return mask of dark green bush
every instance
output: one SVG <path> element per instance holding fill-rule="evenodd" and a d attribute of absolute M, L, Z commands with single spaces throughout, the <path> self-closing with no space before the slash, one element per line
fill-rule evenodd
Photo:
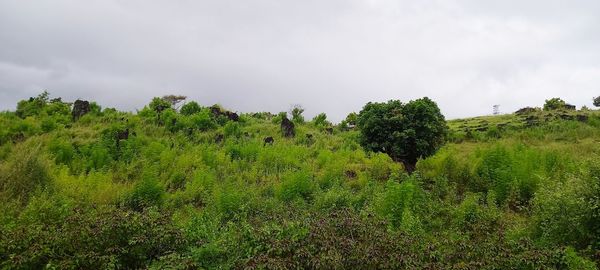
<path fill-rule="evenodd" d="M 181 107 L 180 112 L 181 114 L 189 116 L 197 113 L 201 111 L 202 109 L 198 103 L 194 101 L 189 101 L 191 102 L 188 102 Z"/>
<path fill-rule="evenodd" d="M 176 252 L 182 252 L 186 242 L 182 232 L 174 227 L 168 214 L 159 212 L 155 209 L 148 209 L 142 212 L 135 212 L 105 206 L 96 208 L 74 208 L 61 222 L 49 223 L 43 221 L 28 225 L 24 224 L 10 229 L 0 238 L 1 246 L 5 247 L 5 251 L 1 257 L 0 267 L 14 267 L 24 269 L 56 268 L 63 269 L 124 269 L 145 268 L 153 261 L 163 256 Z"/>

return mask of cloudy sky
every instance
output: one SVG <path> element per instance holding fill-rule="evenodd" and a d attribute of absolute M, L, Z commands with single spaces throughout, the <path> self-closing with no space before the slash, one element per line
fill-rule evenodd
<path fill-rule="evenodd" d="M 350 112 L 359 110 L 366 102 L 396 99 L 406 101 L 424 96 L 434 99 L 448 118 L 490 114 L 494 104 L 500 104 L 502 112 L 511 112 L 523 106 L 541 106 L 546 98 L 558 96 L 576 105 L 591 105 L 591 98 L 600 94 L 600 1 L 582 0 L 502 0 L 494 1 L 472 0 L 236 0 L 155 0 L 35 0 L 0 0 L 0 110 L 14 109 L 16 102 L 47 89 L 51 94 L 69 100 L 80 98 L 98 101 L 102 106 L 134 111 L 142 107 L 154 96 L 182 94 L 205 105 L 219 104 L 237 111 L 287 111 L 292 104 L 302 104 L 309 116 L 325 111 L 336 122 Z"/>

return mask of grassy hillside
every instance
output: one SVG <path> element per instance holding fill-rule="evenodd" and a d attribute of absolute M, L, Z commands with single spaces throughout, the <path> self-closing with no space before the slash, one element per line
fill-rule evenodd
<path fill-rule="evenodd" d="M 385 154 L 365 152 L 358 143 L 359 131 L 322 122 L 295 122 L 295 137 L 284 137 L 280 128 L 281 117 L 267 113 L 246 113 L 237 119 L 223 109 L 202 108 L 178 111 L 160 106 L 156 100 L 135 115 L 90 104 L 91 112 L 74 119 L 69 104 L 43 96 L 20 102 L 18 111 L 0 113 L 0 267 L 9 269 L 78 268 L 228 269 L 232 268 L 285 269 L 296 268 L 355 269 L 595 269 L 600 259 L 600 115 L 597 111 L 533 111 L 525 114 L 482 117 L 448 121 L 451 132 L 448 144 L 431 158 L 419 161 L 416 172 L 409 175 Z M 273 143 L 264 143 L 267 137 L 273 137 Z"/>

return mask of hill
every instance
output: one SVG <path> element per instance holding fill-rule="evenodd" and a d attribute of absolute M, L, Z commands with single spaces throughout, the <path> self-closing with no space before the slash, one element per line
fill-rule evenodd
<path fill-rule="evenodd" d="M 98 104 L 81 102 L 74 106 L 44 94 L 19 103 L 17 111 L 0 113 L 0 267 L 5 268 L 145 268 L 162 269 L 231 268 L 406 269 L 596 269 L 600 257 L 600 117 L 597 111 L 533 111 L 517 114 L 454 120 L 448 122 L 451 131 L 448 143 L 432 157 L 419 161 L 413 175 L 405 173 L 402 166 L 385 154 L 364 151 L 359 144 L 360 131 L 345 125 L 333 125 L 322 118 L 307 122 L 293 121 L 293 135 L 280 125 L 284 116 L 267 113 L 236 113 L 217 106 L 204 108 L 189 102 L 177 111 L 169 101 L 157 98 L 136 114 L 101 108 Z"/>

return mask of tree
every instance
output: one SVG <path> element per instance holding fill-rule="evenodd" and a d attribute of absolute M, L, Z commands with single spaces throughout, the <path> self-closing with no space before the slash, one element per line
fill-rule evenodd
<path fill-rule="evenodd" d="M 355 112 L 351 112 L 353 113 L 348 114 L 345 120 L 347 124 L 351 126 L 355 126 L 358 118 L 358 114 L 355 113 Z"/>
<path fill-rule="evenodd" d="M 551 98 L 553 99 L 546 100 L 543 109 L 546 111 L 556 110 L 564 108 L 566 106 L 566 102 L 563 100 L 559 98 Z"/>
<path fill-rule="evenodd" d="M 49 93 L 45 90 L 36 97 L 31 97 L 27 100 L 22 100 L 18 102 L 16 112 L 17 116 L 21 118 L 25 118 L 29 116 L 32 116 L 40 114 L 49 101 Z"/>
<path fill-rule="evenodd" d="M 172 104 L 172 103 L 161 98 L 155 97 L 154 97 L 150 103 L 149 106 L 150 109 L 155 112 L 160 113 L 166 109 L 171 108 Z"/>
<path fill-rule="evenodd" d="M 184 115 L 192 115 L 196 113 L 201 111 L 202 107 L 201 109 L 200 105 L 196 102 L 194 100 L 183 105 L 180 110 L 180 113 Z"/>
<path fill-rule="evenodd" d="M 593 105 L 596 107 L 600 107 L 600 96 L 596 97 L 593 99 Z"/>
<path fill-rule="evenodd" d="M 324 127 L 331 126 L 331 124 L 328 120 L 327 122 L 327 115 L 324 113 L 320 113 L 313 118 L 313 124 L 318 127 Z"/>
<path fill-rule="evenodd" d="M 162 97 L 162 100 L 169 102 L 171 105 L 171 107 L 177 109 L 176 105 L 181 102 L 185 100 L 188 97 L 181 95 L 166 95 Z"/>
<path fill-rule="evenodd" d="M 304 123 L 304 118 L 302 115 L 302 114 L 305 110 L 300 104 L 296 104 L 294 105 L 293 105 L 291 110 L 290 112 L 292 116 L 292 121 L 299 124 Z"/>
<path fill-rule="evenodd" d="M 395 162 L 402 162 L 409 173 L 413 172 L 419 158 L 423 158 L 433 155 L 445 142 L 448 130 L 445 119 L 435 102 L 426 97 L 403 104 L 398 100 L 391 100 L 386 103 L 367 103 L 359 113 L 357 121 L 357 126 L 361 132 L 360 143 L 366 150 L 387 153 Z"/>

